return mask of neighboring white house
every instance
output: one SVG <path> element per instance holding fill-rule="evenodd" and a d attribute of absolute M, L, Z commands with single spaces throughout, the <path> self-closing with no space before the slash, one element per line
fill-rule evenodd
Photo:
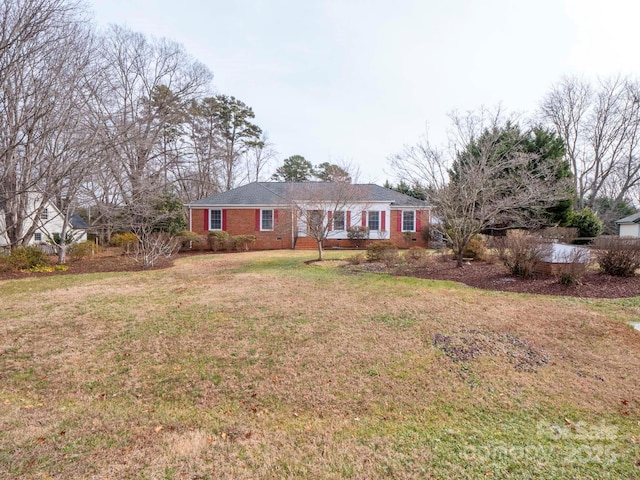
<path fill-rule="evenodd" d="M 624 218 L 617 221 L 619 236 L 622 237 L 633 237 L 637 238 L 640 237 L 640 213 L 637 213 Z"/>
<path fill-rule="evenodd" d="M 46 202 L 39 214 L 35 213 L 37 210 L 36 201 L 32 201 L 34 214 L 29 215 L 24 223 L 23 229 L 23 233 L 29 230 L 35 221 L 36 228 L 28 244 L 31 245 L 46 245 L 55 234 L 59 235 L 62 230 L 64 218 L 62 214 L 54 204 L 50 202 Z M 88 226 L 79 215 L 75 214 L 71 217 L 69 233 L 74 242 L 81 242 L 87 240 L 87 232 Z M 5 216 L 0 209 L 0 248 L 8 246 L 10 242 L 7 235 L 7 230 L 5 226 Z"/>

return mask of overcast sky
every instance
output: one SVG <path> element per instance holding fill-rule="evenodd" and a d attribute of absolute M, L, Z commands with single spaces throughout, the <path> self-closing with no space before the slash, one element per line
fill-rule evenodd
<path fill-rule="evenodd" d="M 427 130 L 436 144 L 445 143 L 449 112 L 501 105 L 512 112 L 534 112 L 545 93 L 564 75 L 579 75 L 591 80 L 617 74 L 639 76 L 640 1 L 628 0 L 310 0 L 91 0 L 98 28 L 114 22 L 154 37 L 165 37 L 183 44 L 190 54 L 211 68 L 215 92 L 232 95 L 254 108 L 257 124 L 268 133 L 279 154 L 279 161 L 293 154 L 302 155 L 313 163 L 346 161 L 361 168 L 360 180 L 381 183 L 393 176 L 386 158 L 415 142 Z"/>

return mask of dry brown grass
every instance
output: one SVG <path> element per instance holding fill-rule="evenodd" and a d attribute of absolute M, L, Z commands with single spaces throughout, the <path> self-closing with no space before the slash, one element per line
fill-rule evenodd
<path fill-rule="evenodd" d="M 634 474 L 640 450 L 631 438 L 640 438 L 640 388 L 640 337 L 622 321 L 638 315 L 640 301 L 585 301 L 485 292 L 446 283 L 368 275 L 344 275 L 337 269 L 303 264 L 304 254 L 288 252 L 252 253 L 184 258 L 165 271 L 73 276 L 0 282 L 0 478 L 476 478 L 490 470 L 499 478 L 585 478 L 582 463 L 567 464 L 566 457 L 584 437 L 557 444 L 540 434 L 540 425 L 569 421 L 584 427 L 603 424 L 616 430 L 615 438 L 605 444 L 618 459 L 613 465 L 595 461 L 588 465 L 602 479 Z M 454 362 L 433 344 L 437 334 L 475 339 L 484 352 L 465 362 Z M 526 438 L 545 448 L 527 461 L 477 456 L 480 446 L 527 445 Z M 550 360 L 532 371 L 515 368 L 513 352 L 503 338 L 525 343 Z"/>

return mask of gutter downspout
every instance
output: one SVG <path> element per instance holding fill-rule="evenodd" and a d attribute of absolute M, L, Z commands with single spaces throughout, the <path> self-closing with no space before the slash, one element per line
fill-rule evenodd
<path fill-rule="evenodd" d="M 292 204 L 291 209 L 291 250 L 295 249 L 295 235 L 294 231 L 296 227 L 294 223 L 294 209 Z"/>

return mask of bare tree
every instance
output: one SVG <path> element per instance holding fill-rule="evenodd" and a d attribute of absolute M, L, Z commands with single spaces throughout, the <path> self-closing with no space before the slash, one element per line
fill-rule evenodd
<path fill-rule="evenodd" d="M 146 193 L 157 192 L 167 188 L 169 180 L 169 169 L 177 156 L 172 155 L 169 162 L 168 145 L 178 134 L 175 130 L 188 103 L 203 93 L 211 78 L 211 74 L 205 66 L 191 58 L 180 45 L 165 39 L 151 40 L 142 35 L 114 25 L 103 39 L 101 49 L 102 74 L 99 79 L 94 106 L 94 118 L 101 136 L 100 140 L 109 156 L 108 167 L 112 176 L 117 178 L 119 202 L 129 206 L 134 199 L 145 198 Z"/>
<path fill-rule="evenodd" d="M 264 173 L 270 162 L 278 155 L 273 147 L 273 143 L 269 142 L 268 134 L 263 132 L 259 140 L 247 143 L 247 150 L 244 155 L 246 166 L 246 178 L 248 182 L 257 182 L 266 180 Z"/>
<path fill-rule="evenodd" d="M 217 103 L 213 97 L 208 97 L 199 101 L 193 100 L 189 106 L 185 129 L 185 139 L 188 145 L 187 162 L 186 170 L 179 180 L 184 199 L 195 200 L 223 191 L 223 180 L 222 167 L 219 160 L 220 142 L 218 134 Z"/>
<path fill-rule="evenodd" d="M 536 163 L 536 155 L 522 151 L 517 141 L 505 141 L 503 133 L 506 127 L 513 123 L 512 119 L 503 119 L 500 112 L 493 113 L 483 110 L 478 113 L 469 113 L 463 116 L 451 114 L 453 125 L 451 141 L 447 151 L 441 151 L 431 145 L 426 137 L 414 146 L 406 146 L 404 151 L 391 158 L 391 164 L 403 181 L 417 185 L 423 185 L 437 221 L 431 228 L 439 230 L 450 243 L 455 254 L 458 266 L 463 266 L 463 254 L 471 238 L 475 235 L 495 225 L 511 225 L 518 224 L 530 226 L 547 208 L 566 195 L 566 189 L 557 183 L 548 181 L 555 173 L 547 165 Z"/>
<path fill-rule="evenodd" d="M 161 258 L 169 258 L 178 251 L 180 245 L 178 234 L 186 228 L 182 205 L 174 194 L 164 194 L 159 196 L 138 199 L 127 207 L 131 231 L 136 235 L 138 241 L 133 251 L 133 258 L 145 268 L 153 268 Z"/>
<path fill-rule="evenodd" d="M 631 79 L 618 77 L 599 81 L 595 87 L 589 83 L 574 77 L 568 77 L 556 84 L 543 100 L 541 110 L 542 118 L 551 124 L 564 139 L 567 146 L 567 154 L 574 176 L 574 188 L 577 196 L 579 209 L 588 206 L 596 211 L 598 198 L 608 197 L 615 203 L 625 201 L 633 190 L 640 185 L 640 85 Z"/>
<path fill-rule="evenodd" d="M 53 199 L 58 189 L 64 169 L 61 165 L 68 152 L 76 147 L 78 137 L 66 135 L 74 126 L 84 105 L 82 92 L 87 81 L 86 75 L 91 54 L 92 32 L 85 27 L 86 20 L 83 10 L 74 2 L 50 0 L 12 0 L 3 3 L 0 24 L 0 168 L 0 208 L 4 215 L 5 232 L 12 246 L 28 243 L 38 225 L 28 218 L 37 218 L 47 202 Z"/>

